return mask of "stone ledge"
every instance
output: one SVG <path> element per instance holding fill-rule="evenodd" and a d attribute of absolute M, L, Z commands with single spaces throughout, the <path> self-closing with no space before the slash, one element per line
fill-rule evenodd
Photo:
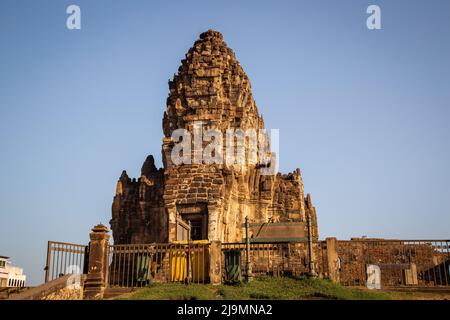
<path fill-rule="evenodd" d="M 18 294 L 14 294 L 10 296 L 7 300 L 45 300 L 48 296 L 52 299 L 56 299 L 58 292 L 66 289 L 67 285 L 67 281 L 71 275 L 68 274 L 51 281 L 30 289 L 24 292 Z M 82 281 L 83 283 L 83 275 L 82 277 Z M 82 289 L 82 283 L 81 287 Z"/>

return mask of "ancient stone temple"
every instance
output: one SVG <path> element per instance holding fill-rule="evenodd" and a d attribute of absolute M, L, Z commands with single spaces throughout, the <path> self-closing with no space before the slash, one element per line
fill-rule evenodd
<path fill-rule="evenodd" d="M 288 174 L 261 174 L 267 168 L 257 163 L 243 165 L 208 163 L 204 161 L 194 161 L 190 164 L 174 162 L 171 156 L 175 143 L 173 135 L 175 129 L 185 129 L 189 131 L 215 129 L 224 132 L 228 129 L 264 129 L 264 122 L 252 97 L 250 81 L 232 51 L 223 40 L 222 35 L 216 31 L 203 32 L 183 59 L 177 73 L 169 83 L 169 93 L 163 118 L 163 133 L 162 152 L 163 168 L 156 169 L 153 156 L 147 156 L 138 179 L 131 179 L 124 170 L 119 179 L 113 203 L 111 225 L 115 244 L 137 243 L 168 242 L 179 240 L 219 240 L 225 242 L 242 242 L 245 237 L 244 223 L 247 216 L 251 231 L 250 235 L 254 241 L 282 241 L 317 240 L 318 234 L 316 213 L 309 194 L 305 196 L 300 169 Z M 198 145 L 193 147 L 190 154 L 195 158 L 199 153 Z M 201 141 L 200 148 L 206 145 L 205 141 Z"/>

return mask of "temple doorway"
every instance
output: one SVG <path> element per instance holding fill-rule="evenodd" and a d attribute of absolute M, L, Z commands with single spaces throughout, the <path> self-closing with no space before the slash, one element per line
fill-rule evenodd
<path fill-rule="evenodd" d="M 191 205 L 178 205 L 177 208 L 177 240 L 208 240 L 208 212 L 206 204 L 193 204 Z"/>

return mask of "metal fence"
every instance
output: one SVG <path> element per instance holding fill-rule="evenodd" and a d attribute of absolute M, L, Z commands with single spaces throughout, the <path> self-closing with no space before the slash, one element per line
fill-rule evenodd
<path fill-rule="evenodd" d="M 422 286 L 450 286 L 450 240 L 399 240 L 355 239 L 336 241 L 335 248 L 338 259 L 338 279 L 341 284 L 349 286 L 366 286 L 369 277 L 368 270 L 379 269 L 381 287 Z M 188 243 L 110 245 L 108 253 L 108 285 L 115 287 L 142 287 L 154 282 L 208 283 L 209 279 L 210 244 L 206 242 Z M 330 262 L 327 258 L 329 252 L 325 241 L 315 241 L 311 243 L 305 242 L 250 243 L 248 249 L 246 243 L 221 243 L 222 274 L 224 282 L 239 281 L 248 275 L 284 276 L 310 274 L 312 267 L 317 274 L 326 276 L 330 274 Z M 89 247 L 84 245 L 49 241 L 45 271 L 45 281 L 51 281 L 65 274 L 78 272 L 87 274 Z M 312 262 L 309 256 L 313 253 Z"/>
<path fill-rule="evenodd" d="M 336 245 L 336 249 L 339 259 L 339 276 L 341 284 L 352 286 L 361 286 L 365 285 L 368 278 L 367 271 L 369 266 L 374 266 L 380 270 L 380 283 L 382 287 L 415 286 L 450 286 L 450 240 L 385 240 L 357 239 L 359 240 L 337 241 Z"/>
<path fill-rule="evenodd" d="M 230 282 L 239 281 L 242 277 L 246 277 L 248 268 L 252 276 L 264 275 L 277 276 L 304 275 L 310 272 L 308 248 L 308 242 L 298 242 L 258 243 L 252 242 L 249 246 L 249 256 L 247 261 L 247 250 L 245 243 L 222 243 L 222 253 L 223 277 L 225 282 Z M 313 245 L 316 256 L 320 248 L 319 243 L 315 242 Z M 249 267 L 246 266 L 248 261 Z"/>
<path fill-rule="evenodd" d="M 48 282 L 66 274 L 77 273 L 87 273 L 88 253 L 88 246 L 76 244 L 60 242 L 48 241 L 47 254 L 45 270 L 45 282 Z"/>
<path fill-rule="evenodd" d="M 196 283 L 207 283 L 209 280 L 209 243 L 189 243 L 187 244 L 141 244 L 111 245 L 109 253 L 109 285 L 113 287 L 142 287 L 154 282 L 173 282 Z"/>

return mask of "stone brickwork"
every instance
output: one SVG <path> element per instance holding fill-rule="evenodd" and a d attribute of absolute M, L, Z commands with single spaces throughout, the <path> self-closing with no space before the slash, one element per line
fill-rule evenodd
<path fill-rule="evenodd" d="M 366 273 L 367 265 L 376 265 L 380 268 L 381 274 L 381 283 L 382 287 L 405 285 L 420 285 L 424 286 L 433 285 L 448 285 L 450 282 L 450 276 L 448 267 L 450 258 L 448 249 L 438 250 L 440 249 L 424 241 L 420 243 L 408 242 L 400 240 L 396 241 L 380 239 L 372 239 L 368 240 L 355 238 L 349 241 L 336 241 L 334 249 L 340 262 L 339 265 L 334 272 L 338 274 L 336 277 L 343 285 L 364 285 L 367 278 Z"/>
<path fill-rule="evenodd" d="M 112 212 L 111 229 L 113 230 L 114 242 L 118 244 L 160 242 L 167 239 L 167 216 L 163 201 L 164 184 L 163 169 L 156 169 L 153 156 L 148 156 L 141 169 L 141 176 L 138 180 L 129 178 L 124 170 L 117 184 L 116 193 L 112 207 Z"/>
<path fill-rule="evenodd" d="M 175 129 L 186 129 L 190 131 L 214 129 L 224 132 L 228 129 L 265 129 L 264 122 L 253 98 L 249 79 L 230 48 L 226 44 L 218 31 L 203 32 L 183 59 L 177 73 L 169 83 L 169 93 L 163 118 L 163 134 L 162 153 L 164 169 L 156 169 L 152 155 L 147 158 L 142 168 L 140 179 L 130 179 L 124 170 L 118 182 L 116 194 L 113 201 L 111 226 L 115 244 L 134 243 L 171 242 L 179 239 L 177 230 L 180 220 L 193 223 L 204 222 L 199 238 L 225 242 L 243 241 L 242 223 L 247 215 L 251 223 L 292 222 L 303 222 L 307 234 L 306 219 L 311 218 L 312 237 L 317 240 L 318 234 L 316 213 L 310 195 L 305 195 L 300 169 L 288 174 L 263 175 L 261 165 L 249 164 L 244 166 L 198 163 L 175 165 L 171 158 L 174 142 L 171 137 Z M 191 151 L 193 159 L 202 153 L 195 144 Z M 208 143 L 202 142 L 201 147 L 205 147 Z M 269 149 L 266 155 L 272 157 Z"/>

